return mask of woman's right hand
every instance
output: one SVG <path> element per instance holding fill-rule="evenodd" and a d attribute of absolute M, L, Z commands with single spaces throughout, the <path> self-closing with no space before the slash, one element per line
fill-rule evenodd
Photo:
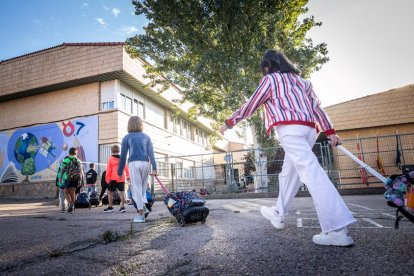
<path fill-rule="evenodd" d="M 155 176 L 157 176 L 157 171 L 152 171 L 150 174 L 150 175 Z"/>
<path fill-rule="evenodd" d="M 224 135 L 224 132 L 228 129 L 226 125 L 224 124 L 219 128 L 219 132 L 223 135 Z"/>
<path fill-rule="evenodd" d="M 334 134 L 330 135 L 329 134 L 328 138 L 330 141 L 329 143 L 334 146 L 340 145 L 342 144 L 342 140 L 341 139 L 338 135 Z"/>

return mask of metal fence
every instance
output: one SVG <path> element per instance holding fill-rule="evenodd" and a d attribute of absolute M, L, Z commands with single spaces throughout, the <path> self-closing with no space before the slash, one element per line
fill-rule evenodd
<path fill-rule="evenodd" d="M 203 187 L 210 193 L 261 192 L 271 192 L 278 191 L 279 187 L 278 177 L 283 165 L 284 152 L 281 146 L 271 148 L 242 150 L 208 154 L 166 157 L 157 159 L 159 176 L 171 191 L 193 190 L 199 192 Z M 343 145 L 370 166 L 376 169 L 378 156 L 382 163 L 386 175 L 402 173 L 402 169 L 414 169 L 414 134 L 402 134 L 385 136 L 344 140 Z M 377 179 L 367 173 L 365 178 L 364 173 L 356 163 L 335 148 L 325 142 L 315 144 L 313 150 L 321 165 L 338 189 L 344 189 L 377 186 L 382 185 Z M 152 181 L 152 188 L 155 193 L 161 193 L 160 189 Z M 397 154 L 401 162 L 397 165 Z M 306 186 L 302 185 L 301 189 L 305 190 Z"/>

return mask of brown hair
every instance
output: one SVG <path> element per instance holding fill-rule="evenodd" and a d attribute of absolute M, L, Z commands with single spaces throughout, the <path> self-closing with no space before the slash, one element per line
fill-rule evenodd
<path fill-rule="evenodd" d="M 114 153 L 120 153 L 120 149 L 119 145 L 115 144 L 111 146 L 111 152 Z"/>
<path fill-rule="evenodd" d="M 141 118 L 137 116 L 133 116 L 129 118 L 127 130 L 128 130 L 128 133 L 135 132 L 142 132 L 143 130 L 143 122 Z"/>

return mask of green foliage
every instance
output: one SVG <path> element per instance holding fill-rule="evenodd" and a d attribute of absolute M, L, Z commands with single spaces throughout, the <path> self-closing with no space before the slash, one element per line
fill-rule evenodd
<path fill-rule="evenodd" d="M 104 243 L 109 243 L 120 240 L 122 237 L 123 236 L 116 231 L 108 230 L 106 230 L 100 237 Z"/>
<path fill-rule="evenodd" d="M 311 40 L 304 36 L 312 28 L 322 24 L 314 21 L 313 16 L 304 18 L 300 23 L 297 18 L 307 12 L 307 0 L 194 0 L 183 1 L 169 0 L 142 0 L 132 2 L 136 7 L 136 15 L 144 15 L 149 21 L 144 34 L 138 35 L 127 40 L 127 51 L 134 57 L 139 56 L 151 61 L 153 66 L 147 66 L 148 76 L 152 78 L 153 83 L 174 83 L 183 88 L 183 101 L 188 100 L 196 105 L 190 110 L 193 118 L 203 115 L 221 122 L 244 103 L 254 91 L 261 78 L 260 63 L 262 56 L 267 49 L 280 49 L 302 70 L 304 76 L 308 77 L 312 71 L 319 69 L 322 64 L 328 62 L 326 44 L 313 45 Z M 158 78 L 160 74 L 166 78 Z M 260 120 L 259 116 L 254 120 Z"/>

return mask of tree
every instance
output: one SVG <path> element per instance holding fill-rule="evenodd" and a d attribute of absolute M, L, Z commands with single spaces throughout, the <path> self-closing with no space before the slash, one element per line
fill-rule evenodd
<path fill-rule="evenodd" d="M 308 11 L 306 7 L 308 0 L 190 0 L 186 1 L 170 0 L 133 0 L 137 15 L 144 15 L 149 21 L 144 33 L 127 40 L 127 51 L 134 57 L 139 56 L 152 62 L 146 69 L 154 84 L 161 83 L 165 84 L 172 83 L 182 86 L 182 101 L 189 101 L 195 104 L 190 111 L 191 116 L 197 117 L 202 115 L 213 119 L 220 123 L 245 102 L 255 90 L 261 78 L 260 61 L 262 56 L 267 49 L 280 49 L 300 68 L 304 77 L 308 77 L 312 71 L 319 69 L 321 65 L 328 61 L 326 44 L 313 45 L 312 40 L 306 37 L 306 33 L 312 28 L 322 24 L 315 21 L 313 16 L 305 17 L 300 21 L 297 19 Z M 262 147 L 266 147 L 275 143 L 274 139 L 266 136 L 259 110 L 249 122 L 257 139 L 256 143 Z"/>

